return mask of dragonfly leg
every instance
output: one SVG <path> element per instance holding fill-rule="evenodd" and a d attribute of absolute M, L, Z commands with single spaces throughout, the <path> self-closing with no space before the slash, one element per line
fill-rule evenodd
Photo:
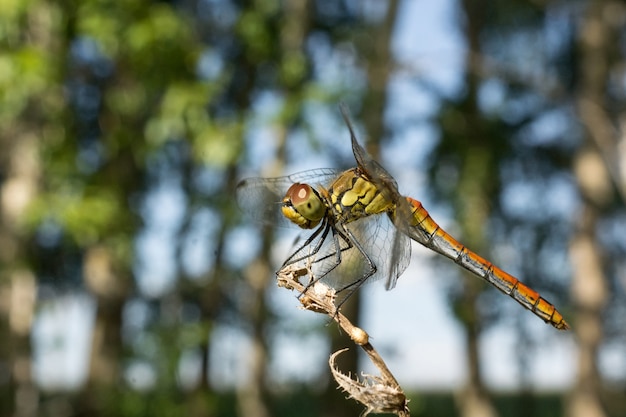
<path fill-rule="evenodd" d="M 281 267 L 281 270 L 287 266 L 295 264 L 304 260 L 318 253 L 329 232 L 330 226 L 326 220 L 324 220 L 324 223 L 313 232 L 309 238 L 292 253 L 283 264 Z M 298 254 L 303 251 L 321 234 L 321 236 L 318 241 L 315 245 L 312 251 L 306 253 L 297 257 Z"/>
<path fill-rule="evenodd" d="M 312 276 L 310 280 L 305 289 L 305 291 L 311 286 L 325 277 L 334 270 L 337 266 L 341 264 L 342 258 L 342 252 L 350 249 L 353 247 L 351 241 L 342 233 L 338 229 L 334 228 L 330 228 L 332 231 L 333 239 L 334 251 L 327 255 L 321 258 L 314 260 L 313 264 L 321 262 L 332 257 L 336 258 L 335 259 L 331 267 L 323 272 L 319 277 Z M 342 248 L 341 241 L 345 242 L 346 246 Z"/>
<path fill-rule="evenodd" d="M 322 225 L 315 230 L 302 245 L 292 253 L 282 265 L 281 270 L 288 266 L 296 264 L 300 262 L 310 262 L 309 266 L 319 265 L 330 258 L 335 258 L 331 265 L 318 276 L 311 276 L 305 288 L 305 291 L 317 282 L 325 277 L 341 263 L 342 252 L 351 249 L 352 245 L 349 239 L 341 233 L 326 219 L 325 219 Z M 318 258 L 314 256 L 319 253 L 331 230 L 332 230 L 334 250 L 327 254 Z M 316 241 L 312 248 L 309 246 Z M 344 247 L 341 246 L 344 241 Z"/>

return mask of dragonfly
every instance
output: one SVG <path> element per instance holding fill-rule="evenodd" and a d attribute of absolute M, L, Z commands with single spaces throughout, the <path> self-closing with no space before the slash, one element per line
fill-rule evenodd
<path fill-rule="evenodd" d="M 239 206 L 250 216 L 266 224 L 293 225 L 312 232 L 288 257 L 281 268 L 294 265 L 308 268 L 313 278 L 309 283 L 322 281 L 348 296 L 363 284 L 385 278 L 387 290 L 394 288 L 399 277 L 409 265 L 412 240 L 449 259 L 487 282 L 557 329 L 566 331 L 570 326 L 553 305 L 534 290 L 513 276 L 467 248 L 437 224 L 419 201 L 402 195 L 394 178 L 376 161 L 365 150 L 358 142 L 346 108 L 342 105 L 341 112 L 349 131 L 356 167 L 343 171 L 331 169 L 316 169 L 276 178 L 246 178 L 238 184 L 236 193 Z"/>

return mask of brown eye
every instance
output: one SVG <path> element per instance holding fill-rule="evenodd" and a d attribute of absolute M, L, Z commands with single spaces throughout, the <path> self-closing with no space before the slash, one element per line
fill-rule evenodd
<path fill-rule="evenodd" d="M 326 209 L 319 195 L 314 191 L 312 187 L 307 184 L 294 183 L 288 190 L 285 197 L 286 200 L 290 201 L 296 211 L 302 216 L 308 220 L 313 221 L 319 221 L 324 216 Z"/>
<path fill-rule="evenodd" d="M 286 196 L 291 202 L 295 206 L 303 204 L 310 204 L 310 202 L 307 203 L 309 196 L 313 193 L 311 187 L 307 184 L 294 183 L 287 191 Z"/>

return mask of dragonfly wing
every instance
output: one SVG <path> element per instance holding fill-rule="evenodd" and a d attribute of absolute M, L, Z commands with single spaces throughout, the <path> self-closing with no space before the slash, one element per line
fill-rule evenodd
<path fill-rule="evenodd" d="M 411 245 L 409 237 L 401 232 L 400 229 L 394 227 L 394 231 L 393 248 L 391 254 L 391 259 L 389 263 L 389 270 L 387 274 L 386 289 L 390 290 L 394 288 L 400 275 L 406 270 L 410 261 L 411 251 Z"/>
<path fill-rule="evenodd" d="M 258 222 L 270 225 L 293 226 L 291 222 L 282 215 L 281 208 L 282 201 L 289 187 L 296 182 L 301 183 L 306 183 L 314 187 L 322 186 L 327 187 L 341 172 L 333 169 L 316 169 L 301 172 L 287 176 L 274 178 L 248 178 L 239 182 L 236 189 L 236 197 L 238 205 L 246 215 Z"/>
<path fill-rule="evenodd" d="M 314 186 L 322 186 L 327 187 L 344 171 L 330 168 L 322 168 L 316 169 L 308 170 L 292 174 L 281 178 L 287 178 L 292 183 L 305 183 Z"/>
<path fill-rule="evenodd" d="M 272 225 L 285 225 L 286 219 L 282 216 L 280 208 L 282 198 L 281 191 L 286 184 L 281 178 L 272 178 L 268 179 L 260 178 L 248 178 L 239 182 L 236 189 L 236 197 L 239 208 L 249 217 L 261 223 Z"/>
<path fill-rule="evenodd" d="M 349 115 L 349 112 L 346 106 L 342 104 L 341 109 L 342 115 L 347 125 L 350 132 L 353 152 L 359 168 L 367 175 L 371 182 L 375 184 L 385 198 L 391 201 L 396 201 L 402 198 L 399 192 L 397 183 L 391 174 L 369 155 L 365 149 L 358 143 Z"/>
<path fill-rule="evenodd" d="M 341 258 L 341 264 L 328 275 L 327 282 L 336 288 L 341 288 L 352 284 L 359 285 L 384 279 L 388 289 L 392 289 L 398 278 L 407 267 L 410 260 L 410 239 L 397 231 L 388 215 L 380 214 L 365 217 L 355 221 L 345 224 L 346 234 L 352 237 L 351 246 L 348 250 L 343 250 Z M 374 268 L 370 267 L 370 261 Z"/>
<path fill-rule="evenodd" d="M 382 252 L 384 256 L 379 258 L 377 264 L 380 268 L 377 272 L 378 277 L 372 277 L 373 279 L 387 277 L 386 286 L 388 290 L 394 287 L 399 277 L 407 267 L 410 261 L 410 240 L 404 233 L 400 233 L 396 228 L 390 225 L 386 231 L 385 239 L 379 239 L 384 242 L 385 248 Z M 387 200 L 394 201 L 405 201 L 399 192 L 397 182 L 378 162 L 374 160 L 358 142 L 352 125 L 347 107 L 343 103 L 340 107 L 342 115 L 350 133 L 353 152 L 359 168 L 365 173 Z M 371 253 L 378 253 L 373 247 Z M 365 239 L 365 241 L 375 241 L 375 239 Z"/>

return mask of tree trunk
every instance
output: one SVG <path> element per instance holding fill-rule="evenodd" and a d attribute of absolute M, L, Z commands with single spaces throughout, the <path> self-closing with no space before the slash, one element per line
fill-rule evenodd
<path fill-rule="evenodd" d="M 466 331 L 466 358 L 468 369 L 468 376 L 465 386 L 460 392 L 457 397 L 460 415 L 466 417 L 480 416 L 487 417 L 492 417 L 497 415 L 485 388 L 480 366 L 479 339 L 482 327 L 481 318 L 478 312 L 478 297 L 485 284 L 469 273 L 463 272 L 462 294 L 457 303 L 456 311 L 461 312 L 459 316 Z M 459 205 L 463 213 L 459 219 L 463 238 L 469 248 L 475 248 L 479 251 L 485 247 L 484 240 L 484 229 L 488 219 L 488 213 L 485 202 L 489 199 L 483 186 L 488 183 L 487 176 L 489 161 L 484 161 L 487 151 L 474 143 L 472 148 L 466 153 L 460 177 L 465 179 L 458 185 Z M 481 134 L 480 123 L 468 123 L 468 136 Z"/>
<path fill-rule="evenodd" d="M 4 342 L 0 344 L 0 366 L 9 376 L 6 389 L 0 389 L 0 410 L 4 415 L 25 416 L 35 416 L 38 412 L 39 392 L 32 378 L 32 370 L 30 336 L 36 300 L 36 278 L 25 259 L 27 242 L 19 227 L 23 220 L 23 214 L 37 192 L 40 174 L 40 168 L 38 142 L 33 132 L 24 131 L 17 133 L 17 128 L 10 139 L 2 138 L 5 143 L 0 169 L 5 179 L 0 187 L 0 338 Z"/>
<path fill-rule="evenodd" d="M 461 214 L 459 219 L 464 243 L 473 250 L 484 253 L 485 244 L 484 239 L 485 228 L 489 215 L 487 204 L 489 197 L 487 187 L 492 180 L 490 176 L 490 164 L 494 163 L 490 156 L 490 151 L 485 144 L 488 134 L 483 127 L 482 117 L 478 108 L 478 89 L 480 81 L 474 70 L 479 65 L 475 62 L 481 55 L 480 35 L 483 24 L 483 2 L 463 1 L 462 5 L 465 18 L 465 35 L 468 49 L 466 75 L 467 94 L 462 105 L 462 110 L 467 122 L 465 132 L 467 143 L 467 149 L 464 153 L 460 169 L 457 206 Z M 462 295 L 457 305 L 457 310 L 463 312 L 459 315 L 466 330 L 466 350 L 468 369 L 468 378 L 464 387 L 456 397 L 460 415 L 464 417 L 480 416 L 492 417 L 497 415 L 485 388 L 480 368 L 479 339 L 482 326 L 477 309 L 478 296 L 485 284 L 467 273 L 463 273 L 464 277 Z"/>
<path fill-rule="evenodd" d="M 567 412 L 568 417 L 603 417 L 607 415 L 600 396 L 601 384 L 597 361 L 598 351 L 603 338 L 602 312 L 608 300 L 607 282 L 603 270 L 603 261 L 596 237 L 596 228 L 601 209 L 612 200 L 612 187 L 610 181 L 610 168 L 611 158 L 618 154 L 617 141 L 608 117 L 598 117 L 606 107 L 606 83 L 610 78 L 611 64 L 611 48 L 618 43 L 617 29 L 605 17 L 614 12 L 620 3 L 608 1 L 591 1 L 586 12 L 579 36 L 581 82 L 577 100 L 578 112 L 587 132 L 587 141 L 578 152 L 574 161 L 574 173 L 582 199 L 582 203 L 569 249 L 573 267 L 572 296 L 575 308 L 574 327 L 579 346 L 578 376 L 569 398 Z"/>
<path fill-rule="evenodd" d="M 102 394 L 118 387 L 121 382 L 122 374 L 123 343 L 121 334 L 123 309 L 129 287 L 128 280 L 124 278 L 120 268 L 114 259 L 110 248 L 103 246 L 94 246 L 86 250 L 83 266 L 83 274 L 85 285 L 96 300 L 97 309 L 92 334 L 91 350 L 89 357 L 88 385 L 81 394 L 79 403 L 80 412 L 95 416 L 102 415 L 102 411 L 105 405 L 102 400 L 107 397 Z"/>
<path fill-rule="evenodd" d="M 576 308 L 575 324 L 574 328 L 578 339 L 579 352 L 577 381 L 570 395 L 567 412 L 569 417 L 602 417 L 606 416 L 600 396 L 601 387 L 597 361 L 598 349 L 603 337 L 602 324 L 602 312 L 607 299 L 607 293 L 605 281 L 602 269 L 602 263 L 595 237 L 595 229 L 597 216 L 594 208 L 585 203 L 577 223 L 577 229 L 570 245 L 570 255 L 573 265 L 573 276 L 572 289 L 573 301 Z"/>

